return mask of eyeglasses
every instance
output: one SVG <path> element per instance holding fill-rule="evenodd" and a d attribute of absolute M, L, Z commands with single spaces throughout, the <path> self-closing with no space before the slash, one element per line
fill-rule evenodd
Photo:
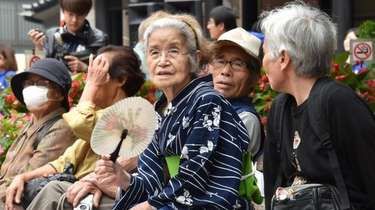
<path fill-rule="evenodd" d="M 163 51 L 166 57 L 167 58 L 171 59 L 175 59 L 179 56 L 182 55 L 186 55 L 189 53 L 187 52 L 182 52 L 180 49 L 176 48 L 172 48 L 164 50 L 154 49 L 150 49 L 148 50 L 148 54 L 153 60 L 157 60 L 160 59 L 163 53 Z"/>
<path fill-rule="evenodd" d="M 50 87 L 54 85 L 49 81 L 47 80 L 37 80 L 35 81 L 31 80 L 27 80 L 23 82 L 24 86 L 24 87 L 33 86 L 33 85 L 38 86 Z"/>
<path fill-rule="evenodd" d="M 248 65 L 247 63 L 243 61 L 238 59 L 234 60 L 228 61 L 224 59 L 218 58 L 220 59 L 215 59 L 211 61 L 212 66 L 216 69 L 222 69 L 229 63 L 231 68 L 236 71 L 240 71 L 243 70 L 248 67 Z"/>

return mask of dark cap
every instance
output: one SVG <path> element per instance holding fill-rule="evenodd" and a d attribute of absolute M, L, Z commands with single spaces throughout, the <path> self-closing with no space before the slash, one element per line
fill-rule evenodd
<path fill-rule="evenodd" d="M 71 77 L 68 68 L 61 62 L 55 59 L 50 58 L 46 58 L 37 61 L 28 69 L 23 72 L 16 74 L 11 80 L 11 87 L 13 92 L 15 96 L 21 103 L 25 104 L 22 93 L 23 88 L 23 84 L 27 76 L 27 75 L 34 74 L 42 77 L 54 83 L 60 87 L 63 91 L 64 99 L 63 105 L 68 111 L 69 109 L 68 95 L 71 85 Z"/>

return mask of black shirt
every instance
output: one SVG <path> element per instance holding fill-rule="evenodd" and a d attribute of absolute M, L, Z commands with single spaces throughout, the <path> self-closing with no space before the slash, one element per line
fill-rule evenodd
<path fill-rule="evenodd" d="M 333 146 L 338 158 L 341 170 L 348 193 L 351 204 L 360 209 L 375 209 L 375 120 L 372 112 L 368 109 L 363 101 L 349 88 L 335 82 L 334 86 L 324 93 L 322 113 L 326 118 L 328 122 L 330 136 Z M 311 126 L 308 113 L 309 103 L 313 100 L 317 100 L 317 97 L 310 97 L 312 93 L 304 104 L 297 107 L 292 96 L 283 94 L 290 100 L 281 110 L 275 111 L 275 101 L 271 109 L 268 120 L 267 138 L 265 142 L 264 167 L 266 206 L 269 207 L 270 201 L 273 194 L 278 186 L 277 180 L 278 174 L 282 174 L 282 179 L 281 186 L 289 186 L 293 180 L 295 175 L 299 175 L 315 183 L 327 183 L 336 184 L 333 175 L 328 157 L 328 153 L 323 146 L 319 144 L 319 139 L 314 133 Z M 296 151 L 297 156 L 301 169 L 299 173 L 293 163 L 293 139 L 295 130 L 299 134 L 301 141 Z M 311 92 L 315 90 L 315 84 Z M 275 100 L 280 100 L 280 96 Z"/>
<path fill-rule="evenodd" d="M 294 100 L 290 108 L 289 106 L 291 115 L 289 116 L 293 125 L 288 132 L 290 137 L 285 143 L 285 157 L 290 161 L 286 161 L 283 167 L 284 169 L 285 176 L 287 180 L 285 185 L 290 186 L 296 176 L 303 177 L 309 182 L 315 182 L 319 179 L 319 183 L 334 183 L 334 178 L 331 174 L 331 169 L 329 164 L 327 164 L 328 155 L 325 149 L 321 147 L 321 143 L 313 131 L 309 121 L 307 101 L 306 101 L 298 107 Z"/>

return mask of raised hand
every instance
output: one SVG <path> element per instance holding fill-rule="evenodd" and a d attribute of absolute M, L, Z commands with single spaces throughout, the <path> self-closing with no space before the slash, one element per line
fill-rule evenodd
<path fill-rule="evenodd" d="M 44 33 L 37 29 L 31 29 L 28 33 L 28 35 L 31 39 L 36 49 L 41 50 L 43 50 L 43 48 L 45 41 L 46 37 Z"/>

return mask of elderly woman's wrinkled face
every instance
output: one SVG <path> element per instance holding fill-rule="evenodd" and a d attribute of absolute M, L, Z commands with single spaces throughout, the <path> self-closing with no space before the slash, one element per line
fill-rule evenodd
<path fill-rule="evenodd" d="M 175 96 L 184 86 L 190 82 L 191 78 L 189 61 L 188 56 L 188 51 L 185 39 L 178 30 L 171 28 L 164 28 L 153 31 L 148 40 L 148 45 L 146 50 L 147 56 L 147 64 L 149 69 L 150 77 L 153 83 L 164 92 L 171 92 Z"/>
<path fill-rule="evenodd" d="M 234 46 L 225 46 L 220 48 L 220 52 L 215 57 L 211 63 L 211 71 L 213 78 L 214 88 L 221 93 L 224 97 L 229 98 L 234 98 L 248 96 L 251 84 L 251 74 L 248 66 L 246 62 L 248 55 L 243 51 L 239 48 Z"/>
<path fill-rule="evenodd" d="M 46 109 L 54 103 L 60 103 L 64 98 L 58 86 L 54 83 L 40 76 L 33 74 L 29 74 L 26 78 L 23 84 L 23 98 L 25 103 L 27 107 L 30 111 L 37 110 Z"/>

